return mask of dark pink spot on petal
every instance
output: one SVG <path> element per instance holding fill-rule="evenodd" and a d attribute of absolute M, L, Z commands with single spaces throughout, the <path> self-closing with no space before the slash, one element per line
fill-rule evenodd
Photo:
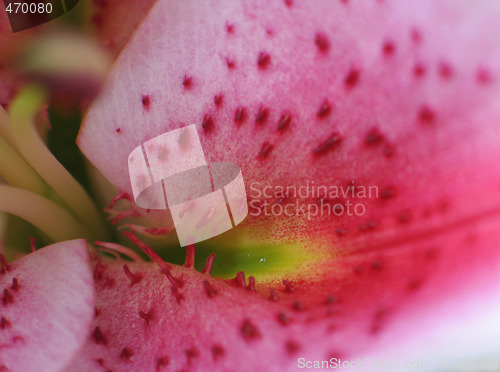
<path fill-rule="evenodd" d="M 356 86 L 359 81 L 359 79 L 360 71 L 356 69 L 351 69 L 346 76 L 344 81 L 345 85 L 349 88 L 354 88 L 352 87 Z"/>
<path fill-rule="evenodd" d="M 380 196 L 381 199 L 389 199 L 394 197 L 396 193 L 394 187 L 388 187 L 386 188 L 385 188 L 381 191 Z"/>
<path fill-rule="evenodd" d="M 12 282 L 11 289 L 16 292 L 18 291 L 20 287 L 18 278 L 16 277 L 15 276 L 12 280 Z"/>
<path fill-rule="evenodd" d="M 23 344 L 25 343 L 25 339 L 21 336 L 17 335 L 12 338 L 12 342 L 15 343 L 23 343 Z"/>
<path fill-rule="evenodd" d="M 415 278 L 413 279 L 412 279 L 408 282 L 407 287 L 408 292 L 414 292 L 418 290 L 422 287 L 423 283 L 423 280 L 419 278 Z"/>
<path fill-rule="evenodd" d="M 207 131 L 211 131 L 212 130 L 214 126 L 214 122 L 213 118 L 209 115 L 208 114 L 204 116 L 202 123 L 202 128 Z"/>
<path fill-rule="evenodd" d="M 240 329 L 243 338 L 248 342 L 252 341 L 261 337 L 261 335 L 258 329 L 249 319 L 245 319 Z"/>
<path fill-rule="evenodd" d="M 304 305 L 299 301 L 294 301 L 292 305 L 293 309 L 297 311 L 301 311 L 304 310 Z"/>
<path fill-rule="evenodd" d="M 330 44 L 328 37 L 323 33 L 318 32 L 315 36 L 315 42 L 316 46 L 320 52 L 325 53 L 329 52 Z"/>
<path fill-rule="evenodd" d="M 216 361 L 223 357 L 225 353 L 225 352 L 224 348 L 220 345 L 215 344 L 217 345 L 212 346 L 211 350 L 213 358 Z"/>
<path fill-rule="evenodd" d="M 335 231 L 338 236 L 342 236 L 346 235 L 346 230 L 343 228 L 337 228 Z"/>
<path fill-rule="evenodd" d="M 376 145 L 380 144 L 383 140 L 384 138 L 383 136 L 377 128 L 374 128 L 370 130 L 366 136 L 364 141 L 366 145 Z"/>
<path fill-rule="evenodd" d="M 3 293 L 2 302 L 4 306 L 6 306 L 15 302 L 13 296 L 8 289 L 4 289 Z"/>
<path fill-rule="evenodd" d="M 123 348 L 120 353 L 120 359 L 125 360 L 130 360 L 130 359 L 133 355 L 134 354 L 132 350 L 128 348 Z"/>
<path fill-rule="evenodd" d="M 403 211 L 405 212 L 401 212 L 397 217 L 397 219 L 398 223 L 402 224 L 406 224 L 411 222 L 412 218 L 412 216 L 410 212 L 408 211 Z"/>
<path fill-rule="evenodd" d="M 224 98 L 223 94 L 218 94 L 214 96 L 214 103 L 218 108 L 222 106 L 223 102 L 223 98 Z"/>
<path fill-rule="evenodd" d="M 330 115 L 330 114 L 332 110 L 332 106 L 329 102 L 328 100 L 324 100 L 324 101 L 319 108 L 317 112 L 317 117 L 321 119 L 325 118 Z"/>
<path fill-rule="evenodd" d="M 288 354 L 293 355 L 295 355 L 300 349 L 300 347 L 297 342 L 293 341 L 287 341 L 285 344 L 285 348 Z"/>
<path fill-rule="evenodd" d="M 410 36 L 413 42 L 417 44 L 421 42 L 422 38 L 421 32 L 418 29 L 414 28 L 410 30 Z"/>
<path fill-rule="evenodd" d="M 92 338 L 96 344 L 98 344 L 107 345 L 107 341 L 102 331 L 98 325 L 97 327 L 95 327 L 94 331 L 92 334 Z"/>
<path fill-rule="evenodd" d="M 11 327 L 11 324 L 5 317 L 1 317 L 0 322 L 0 329 L 5 329 Z"/>
<path fill-rule="evenodd" d="M 292 117 L 290 113 L 284 113 L 280 118 L 277 128 L 279 131 L 283 131 L 287 129 L 289 126 L 292 120 Z"/>
<path fill-rule="evenodd" d="M 255 123 L 258 124 L 263 124 L 267 121 L 269 114 L 269 109 L 268 109 L 264 107 L 260 107 L 258 112 L 255 118 Z"/>
<path fill-rule="evenodd" d="M 376 228 L 376 224 L 375 221 L 368 221 L 368 222 L 361 224 L 358 227 L 359 231 L 366 232 L 368 232 L 373 230 Z"/>
<path fill-rule="evenodd" d="M 418 115 L 420 122 L 427 124 L 433 123 L 435 120 L 435 113 L 433 109 L 426 105 L 422 105 L 420 109 Z"/>
<path fill-rule="evenodd" d="M 395 151 L 394 146 L 390 144 L 388 144 L 384 146 L 383 153 L 387 158 L 390 158 L 394 155 Z"/>
<path fill-rule="evenodd" d="M 264 52 L 260 52 L 257 60 L 257 64 L 260 70 L 261 69 L 267 69 L 271 61 L 271 57 L 268 53 Z"/>
<path fill-rule="evenodd" d="M 449 79 L 453 76 L 454 72 L 452 66 L 449 64 L 445 62 L 441 62 L 438 68 L 439 74 L 443 79 Z"/>
<path fill-rule="evenodd" d="M 481 84 L 487 84 L 492 82 L 493 81 L 493 77 L 491 71 L 485 68 L 482 67 L 478 69 L 476 75 L 477 82 Z"/>
<path fill-rule="evenodd" d="M 192 88 L 193 84 L 193 78 L 189 76 L 185 75 L 183 81 L 183 85 L 185 90 L 190 90 Z"/>
<path fill-rule="evenodd" d="M 283 285 L 284 285 L 285 289 L 286 292 L 291 293 L 295 291 L 295 289 L 289 280 L 286 279 L 282 281 Z"/>
<path fill-rule="evenodd" d="M 217 291 L 212 287 L 208 281 L 209 280 L 204 280 L 203 283 L 206 295 L 208 296 L 206 297 L 212 298 L 216 296 L 217 295 Z"/>
<path fill-rule="evenodd" d="M 187 358 L 188 362 L 188 363 L 192 363 L 199 355 L 199 351 L 195 348 L 194 347 L 186 350 L 185 349 L 185 354 Z"/>
<path fill-rule="evenodd" d="M 318 156 L 326 153 L 336 148 L 340 145 L 342 141 L 342 137 L 341 136 L 338 132 L 333 132 L 327 139 L 321 143 L 315 148 L 312 150 L 313 154 Z"/>
<path fill-rule="evenodd" d="M 233 59 L 227 58 L 226 59 L 226 64 L 229 70 L 230 69 L 234 69 L 236 67 L 236 63 Z"/>
<path fill-rule="evenodd" d="M 270 290 L 270 294 L 269 299 L 272 301 L 278 301 L 279 299 L 279 298 L 276 292 L 272 287 Z"/>
<path fill-rule="evenodd" d="M 339 302 L 338 298 L 332 295 L 328 295 L 325 302 L 327 305 L 336 304 Z"/>
<path fill-rule="evenodd" d="M 290 323 L 290 319 L 286 313 L 281 312 L 277 314 L 277 319 L 280 324 L 284 326 L 288 325 Z"/>
<path fill-rule="evenodd" d="M 244 123 L 247 117 L 246 110 L 246 108 L 244 107 L 240 107 L 236 110 L 234 119 L 236 123 L 240 124 Z"/>
<path fill-rule="evenodd" d="M 386 320 L 388 315 L 387 310 L 383 309 L 379 309 L 381 310 L 376 311 L 373 317 L 372 325 L 370 330 L 372 334 L 378 334 L 381 330 Z"/>
<path fill-rule="evenodd" d="M 143 95 L 142 98 L 142 104 L 145 109 L 148 110 L 150 106 L 150 99 L 149 95 Z"/>
<path fill-rule="evenodd" d="M 164 367 L 168 366 L 170 364 L 170 360 L 168 356 L 160 356 L 162 357 L 157 357 L 156 362 L 156 367 L 157 371 L 158 371 Z"/>
<path fill-rule="evenodd" d="M 389 41 L 384 42 L 382 49 L 384 55 L 388 56 L 392 56 L 394 54 L 395 50 L 395 45 L 393 42 L 388 40 Z"/>
<path fill-rule="evenodd" d="M 413 75 L 417 78 L 419 78 L 425 75 L 426 70 L 425 66 L 421 63 L 416 63 L 414 66 L 413 71 Z"/>

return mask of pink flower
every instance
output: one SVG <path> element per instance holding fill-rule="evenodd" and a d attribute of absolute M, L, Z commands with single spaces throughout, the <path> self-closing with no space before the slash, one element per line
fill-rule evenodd
<path fill-rule="evenodd" d="M 27 219 L 56 241 L 83 237 L 106 249 L 89 247 L 96 297 L 92 299 L 84 240 L 63 242 L 31 254 L 13 263 L 2 278 L 6 332 L 1 331 L 0 363 L 12 370 L 131 371 L 278 371 L 311 368 L 341 368 L 367 363 L 367 370 L 381 370 L 389 362 L 421 369 L 459 368 L 464 358 L 488 357 L 493 364 L 496 343 L 500 340 L 499 312 L 500 308 L 498 231 L 500 199 L 498 72 L 499 64 L 498 9 L 495 3 L 428 1 L 415 2 L 291 1 L 161 1 L 156 3 L 114 63 L 102 92 L 86 113 L 77 143 L 89 160 L 120 192 L 107 211 L 129 239 L 153 260 L 149 263 L 129 249 L 108 240 L 92 201 L 51 158 L 29 124 L 44 98 L 35 90 L 24 91 L 11 105 L 4 135 L 8 158 L 28 166 L 19 180 L 9 166 L 3 175 L 12 186 L 0 186 L 0 209 Z M 241 167 L 247 190 L 250 214 L 242 224 L 224 234 L 186 249 L 184 265 L 180 264 L 178 244 L 169 212 L 138 209 L 133 201 L 127 163 L 129 152 L 149 139 L 189 124 L 196 124 L 208 161 L 232 161 Z M 19 294 L 12 289 L 14 277 L 19 279 Z M 42 214 L 31 206 L 46 203 Z M 52 332 L 53 343 L 39 335 Z M 24 342 L 12 338 L 19 330 Z M 116 258 L 101 254 L 112 250 Z M 109 189 L 101 183 L 101 195 Z"/>

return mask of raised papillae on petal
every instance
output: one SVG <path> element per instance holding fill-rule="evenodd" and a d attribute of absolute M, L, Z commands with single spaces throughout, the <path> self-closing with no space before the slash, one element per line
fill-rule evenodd
<path fill-rule="evenodd" d="M 459 355 L 471 356 L 470 339 L 483 350 L 493 352 L 500 337 L 498 331 L 492 338 L 491 323 L 480 318 L 486 305 L 489 317 L 500 309 L 500 296 L 493 291 L 486 291 L 491 297 L 486 301 L 479 296 L 472 297 L 476 302 L 467 304 L 461 296 L 462 309 L 454 309 L 452 303 L 433 308 L 422 304 L 436 304 L 436 298 L 451 290 L 458 297 L 464 288 L 471 289 L 459 273 L 449 269 L 457 264 L 457 260 L 441 261 L 432 250 L 412 253 L 413 262 L 409 262 L 403 253 L 379 262 L 370 257 L 340 260 L 335 267 L 336 276 L 324 276 L 321 285 L 292 279 L 271 283 L 263 283 L 240 272 L 232 280 L 223 280 L 210 275 L 214 257 L 210 257 L 203 272 L 194 271 L 187 257 L 184 267 L 164 263 L 146 246 L 142 246 L 158 263 L 97 258 L 93 263 L 97 294 L 94 320 L 86 344 L 69 365 L 68 372 L 97 370 L 128 371 L 288 371 L 299 370 L 313 361 L 325 361 L 331 366 L 364 357 L 372 358 L 364 369 L 375 370 L 373 363 L 380 363 L 390 357 L 395 358 L 421 356 L 420 363 L 429 363 L 427 369 L 433 368 L 439 358 L 452 356 L 450 344 Z M 498 263 L 474 279 L 475 284 L 487 285 L 489 279 L 499 280 Z M 451 246 L 438 254 L 454 256 L 452 244 L 460 244 L 462 233 L 451 233 L 446 236 Z M 496 244 L 486 237 L 495 224 L 491 222 L 475 243 L 491 248 Z M 457 288 L 451 289 L 442 280 L 441 271 L 448 271 Z M 467 257 L 472 268 L 477 269 L 480 262 L 471 251 Z M 419 276 L 408 278 L 405 273 L 414 271 L 414 266 L 425 267 Z M 474 319 L 466 325 L 457 323 L 464 314 Z M 413 250 L 410 243 L 400 247 L 406 253 Z M 404 350 L 399 347 L 409 343 L 414 349 Z M 428 244 L 438 243 L 438 238 Z"/>
<path fill-rule="evenodd" d="M 349 238 L 349 249 L 362 250 L 403 236 L 410 237 L 486 213 L 499 207 L 499 170 L 496 165 L 499 137 L 496 72 L 498 51 L 494 29 L 496 8 L 469 8 L 467 3 L 425 2 L 410 6 L 389 1 L 363 4 L 321 1 L 314 4 L 295 2 L 289 6 L 283 2 L 207 2 L 203 3 L 159 1 L 116 63 L 106 87 L 87 115 L 78 140 L 80 146 L 92 162 L 120 189 L 132 193 L 126 160 L 133 149 L 160 134 L 196 123 L 208 161 L 230 161 L 239 165 L 246 181 L 252 225 L 265 224 L 267 232 L 293 228 L 299 236 L 332 235 L 330 241 L 342 251 L 343 242 Z M 278 187 L 291 188 L 282 204 L 291 204 L 292 217 L 273 212 L 272 206 L 281 200 Z M 296 199 L 307 206 L 317 203 L 322 209 L 309 221 L 307 213 L 296 209 Z M 424 76 L 415 76 L 415 66 L 426 66 Z M 454 72 L 442 77 L 443 62 Z M 259 63 L 263 53 L 268 56 L 265 69 Z M 335 235 L 336 227 L 345 232 L 341 240 Z M 488 71 L 491 80 L 481 79 L 481 71 Z M 192 78 L 189 90 L 184 83 L 187 75 Z M 298 196 L 301 185 L 305 190 L 305 198 Z M 234 60 L 234 67 L 229 69 L 225 61 Z M 347 208 L 362 203 L 356 212 Z M 263 201 L 271 204 L 265 209 L 259 206 Z"/>
<path fill-rule="evenodd" d="M 132 273 L 149 271 L 142 284 L 131 285 L 129 277 L 110 264 L 107 272 L 118 288 L 125 288 L 134 296 L 112 299 L 102 291 L 103 300 L 131 307 L 117 321 L 95 319 L 94 344 L 87 354 L 98 360 L 104 347 L 114 347 L 113 360 L 101 359 L 105 368 L 124 361 L 153 363 L 162 368 L 201 370 L 202 362 L 224 360 L 234 367 L 232 346 L 247 363 L 240 370 L 254 370 L 280 351 L 287 369 L 301 357 L 326 359 L 334 355 L 352 356 L 425 333 L 431 322 L 442 323 L 465 311 L 465 294 L 498 299 L 498 227 L 500 208 L 500 133 L 499 6 L 492 1 L 475 7 L 469 2 L 435 1 L 404 2 L 396 1 L 160 1 L 155 5 L 116 62 L 106 87 L 88 112 L 77 142 L 85 154 L 120 190 L 132 194 L 126 159 L 133 149 L 163 133 L 195 123 L 208 161 L 228 161 L 240 165 L 247 189 L 249 218 L 212 242 L 235 248 L 267 244 L 297 257 L 294 269 L 273 271 L 248 283 L 259 295 L 183 269 L 168 268 L 169 275 L 179 279 L 179 283 L 135 265 L 128 267 Z M 150 336 L 142 343 L 125 342 L 125 317 L 129 327 Z M 444 316 L 436 310 L 453 298 L 453 315 Z M 487 326 L 483 344 L 492 332 L 498 337 L 498 330 Z M 240 274 L 231 285 L 246 283 Z M 159 329 L 151 327 L 157 318 Z"/>
<path fill-rule="evenodd" d="M 0 315 L 0 371 L 36 371 L 51 372 L 58 371 L 65 367 L 72 357 L 85 341 L 94 311 L 94 293 L 91 268 L 87 251 L 87 243 L 83 240 L 73 240 L 43 248 L 9 264 L 1 255 L 0 286 L 1 292 Z"/>

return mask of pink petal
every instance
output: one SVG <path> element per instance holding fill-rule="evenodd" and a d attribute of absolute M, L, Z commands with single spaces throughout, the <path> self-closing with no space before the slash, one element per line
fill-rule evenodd
<path fill-rule="evenodd" d="M 494 2 L 473 7 L 468 3 L 424 1 L 413 3 L 384 1 L 370 2 L 230 2 L 158 1 L 116 63 L 106 89 L 88 113 L 78 143 L 92 162 L 120 189 L 130 192 L 127 161 L 130 151 L 143 142 L 172 129 L 196 123 L 208 161 L 232 161 L 241 166 L 251 201 L 259 199 L 253 190 L 262 191 L 265 185 L 298 187 L 314 181 L 316 185 L 351 185 L 378 186 L 381 197 L 362 200 L 367 212 L 360 216 L 326 216 L 307 219 L 305 215 L 249 217 L 242 225 L 221 238 L 238 246 L 246 241 L 289 242 L 300 244 L 309 257 L 325 257 L 314 265 L 294 268 L 294 291 L 285 305 L 272 305 L 265 300 L 242 295 L 213 307 L 195 302 L 178 310 L 162 302 L 169 289 L 158 289 L 149 303 L 139 290 L 115 307 L 135 306 L 126 317 L 129 322 L 139 305 L 166 305 L 160 316 L 173 327 L 172 333 L 153 333 L 147 338 L 157 346 L 136 363 L 153 363 L 157 353 L 164 350 L 183 369 L 182 348 L 197 347 L 208 361 L 210 342 L 225 342 L 223 335 L 230 331 L 225 347 L 234 349 L 250 369 L 280 351 L 282 366 L 291 366 L 283 351 L 286 340 L 299 344 L 306 357 L 323 359 L 332 354 L 356 356 L 367 350 L 387 350 L 419 334 L 421 347 L 432 347 L 430 332 L 448 318 L 455 322 L 480 310 L 464 309 L 470 298 L 498 299 L 498 213 L 500 209 L 499 124 L 499 88 L 498 9 Z M 266 338 L 274 341 L 261 347 L 235 342 L 238 328 L 247 316 Z M 272 324 L 284 306 L 292 313 L 295 300 L 306 308 L 295 327 L 285 328 Z M 129 332 L 138 337 L 133 326 L 122 327 L 126 319 L 118 312 L 119 321 L 103 320 L 102 327 L 109 323 L 110 340 L 117 331 L 119 341 Z M 340 300 L 339 318 L 331 320 L 324 303 L 329 293 Z M 190 335 L 206 334 L 206 343 L 195 344 Z M 493 327 L 477 334 L 497 338 L 498 330 Z M 108 356 L 117 364 L 119 348 L 130 347 L 121 344 Z M 448 301 L 452 301 L 453 314 L 443 313 Z M 114 303 L 109 295 L 103 295 L 103 304 Z M 203 281 L 198 277 L 196 290 L 201 292 Z M 289 275 L 275 274 L 278 283 Z M 308 203 L 318 201 L 318 196 L 306 198 Z M 201 298 L 192 291 L 185 298 Z M 280 198 L 271 198 L 272 204 L 281 204 Z M 285 201 L 294 204 L 298 198 L 291 197 Z M 228 365 L 236 363 L 231 355 Z M 345 198 L 356 203 L 359 198 Z"/>
<path fill-rule="evenodd" d="M 475 295 L 467 298 L 481 302 L 467 302 L 462 294 L 455 302 L 429 308 L 428 301 L 436 303 L 435 298 L 450 288 L 440 283 L 443 278 L 426 269 L 426 283 L 422 289 L 408 288 L 405 281 L 396 286 L 389 283 L 411 266 L 400 260 L 379 274 L 378 280 L 367 270 L 354 277 L 348 272 L 320 285 L 292 281 L 284 285 L 274 282 L 275 289 L 271 291 L 268 284 L 257 281 L 256 292 L 249 282 L 226 281 L 183 267 L 167 265 L 169 279 L 156 265 L 118 260 L 94 262 L 97 294 L 95 316 L 87 344 L 71 363 L 70 371 L 88 371 L 97 369 L 146 371 L 195 370 L 281 371 L 298 369 L 298 359 L 328 361 L 332 358 L 347 360 L 369 357 L 381 360 L 424 357 L 435 359 L 482 356 L 477 350 L 493 352 L 500 338 L 500 331 L 496 326 L 500 297 L 497 290 L 488 301 Z M 485 285 L 488 278 L 499 279 L 499 263 L 491 266 L 498 274 L 485 273 L 474 283 Z M 486 303 L 490 308 L 488 321 L 480 319 Z M 324 294 L 325 286 L 331 285 L 331 280 L 335 283 L 329 295 Z M 458 275 L 454 275 L 457 286 L 464 287 Z M 460 316 L 471 318 L 466 326 Z M 472 349 L 470 340 L 478 342 Z M 454 309 L 458 303 L 464 308 Z"/>
<path fill-rule="evenodd" d="M 80 347 L 88 333 L 88 328 L 94 312 L 94 301 L 93 286 L 86 243 L 83 239 L 56 244 L 36 251 L 10 264 L 8 270 L 1 275 L 2 300 L 0 312 L 0 369 L 8 371 L 59 371 L 70 361 L 72 356 Z"/>
<path fill-rule="evenodd" d="M 433 2 L 408 5 L 395 2 L 374 2 L 362 5 L 328 2 L 320 6 L 275 4 L 219 3 L 199 5 L 161 1 L 117 62 L 106 89 L 88 113 L 78 141 L 85 154 L 118 188 L 131 192 L 127 161 L 131 150 L 145 141 L 169 130 L 196 122 L 208 161 L 233 161 L 241 166 L 249 195 L 254 199 L 251 186 L 261 191 L 266 184 L 287 187 L 307 184 L 346 186 L 351 184 L 378 187 L 380 198 L 366 200 L 366 214 L 361 216 L 307 220 L 304 216 L 253 219 L 249 224 L 262 224 L 266 229 L 253 229 L 252 234 L 267 240 L 292 227 L 298 236 L 315 239 L 346 232 L 350 250 L 375 249 L 406 237 L 412 237 L 488 213 L 500 206 L 498 188 L 500 169 L 496 166 L 500 126 L 495 125 L 500 108 L 496 103 L 499 87 L 495 80 L 487 82 L 479 77 L 482 70 L 494 77 L 498 52 L 495 42 L 495 9 L 458 7 L 453 10 L 455 17 L 444 16 L 451 10 L 444 4 L 433 6 Z M 424 61 L 426 68 L 425 76 L 415 76 L 414 67 Z M 269 111 L 266 122 L 255 122 L 262 107 Z M 245 123 L 236 122 L 234 114 L 245 107 Z M 287 112 L 292 116 L 288 126 L 277 128 Z M 263 52 L 270 57 L 269 65 L 258 65 Z M 394 49 L 393 54 L 384 53 L 389 39 Z M 227 57 L 238 63 L 234 68 L 227 68 Z M 213 128 L 201 127 L 209 115 Z M 387 17 L 392 17 L 400 23 L 385 25 Z M 342 141 L 331 141 L 334 133 L 339 133 Z M 449 75 L 440 73 L 444 65 L 450 70 Z M 216 104 L 215 97 L 223 96 L 222 103 Z M 245 36 L 251 34 L 253 42 L 249 43 Z"/>
<path fill-rule="evenodd" d="M 143 0 L 139 1 L 129 0 L 93 0 L 96 8 L 94 13 L 91 18 L 92 23 L 96 26 L 99 37 L 105 46 L 116 56 L 126 44 L 135 30 L 154 3 L 154 0 Z"/>

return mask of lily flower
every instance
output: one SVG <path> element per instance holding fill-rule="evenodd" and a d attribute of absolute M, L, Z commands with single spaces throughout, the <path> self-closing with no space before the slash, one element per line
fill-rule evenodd
<path fill-rule="evenodd" d="M 499 369 L 498 346 L 500 339 L 500 166 L 499 84 L 500 52 L 499 6 L 496 2 L 448 1 L 235 1 L 157 0 L 113 63 L 101 92 L 87 110 L 77 140 L 79 148 L 116 191 L 116 198 L 108 197 L 111 187 L 101 180 L 95 192 L 111 203 L 106 211 L 123 234 L 109 233 L 95 202 L 46 149 L 34 123 L 47 99 L 39 88 L 23 89 L 1 114 L 0 173 L 9 185 L 0 185 L 0 210 L 28 220 L 55 244 L 3 265 L 0 331 L 0 369 L 16 371 L 280 371 L 345 368 L 376 371 L 388 368 L 426 370 Z M 195 123 L 208 162 L 228 161 L 240 166 L 246 187 L 249 215 L 239 226 L 206 241 L 180 248 L 170 211 L 142 209 L 135 203 L 128 165 L 130 151 L 160 135 Z M 117 35 L 127 35 L 114 19 Z"/>

